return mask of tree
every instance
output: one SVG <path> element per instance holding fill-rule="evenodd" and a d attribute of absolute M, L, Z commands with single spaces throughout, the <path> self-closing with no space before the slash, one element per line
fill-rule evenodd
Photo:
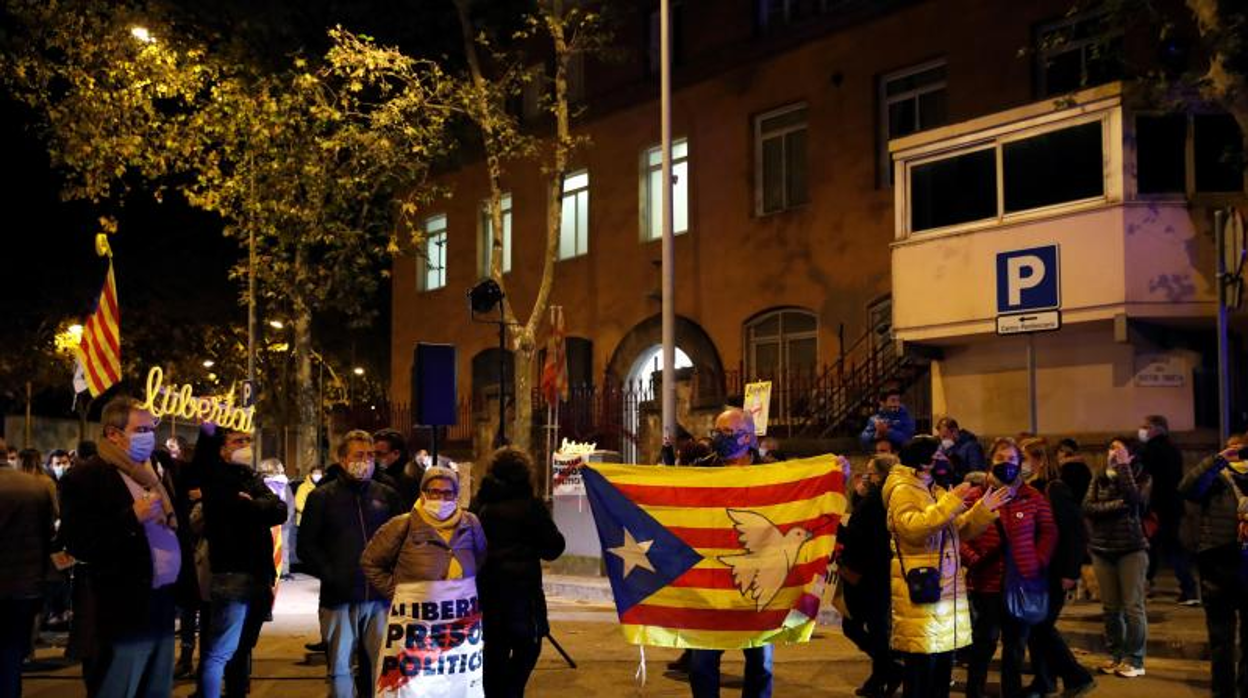
<path fill-rule="evenodd" d="M 53 163 L 67 175 L 63 195 L 68 199 L 116 200 L 141 183 L 160 198 L 172 188 L 197 207 L 220 215 L 225 234 L 254 249 L 256 264 L 239 263 L 234 273 L 241 278 L 254 273 L 260 301 L 270 309 L 288 314 L 293 320 L 302 470 L 316 461 L 315 429 L 319 416 L 312 374 L 313 319 L 319 313 L 336 310 L 357 323 L 368 319 L 367 299 L 377 290 L 381 259 L 418 247 L 422 233 L 410 223 L 439 189 L 428 181 L 432 164 L 453 145 L 446 135 L 453 85 L 435 63 L 377 50 L 370 38 L 335 30 L 330 33 L 332 48 L 323 59 L 296 58 L 285 70 L 261 72 L 228 51 L 214 52 L 167 7 L 154 3 L 116 5 L 85 0 L 7 0 L 6 9 L 19 28 L 0 67 L 10 88 L 42 117 L 42 131 Z"/>

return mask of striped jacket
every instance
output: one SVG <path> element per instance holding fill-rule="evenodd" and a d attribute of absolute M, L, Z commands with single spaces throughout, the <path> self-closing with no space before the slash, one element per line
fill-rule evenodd
<path fill-rule="evenodd" d="M 1014 498 L 997 511 L 999 521 L 1006 531 L 1010 553 L 1020 573 L 1029 579 L 1044 575 L 1057 547 L 1058 532 L 1048 500 L 1043 494 L 1031 486 L 1025 484 L 1019 487 Z M 983 593 L 1001 592 L 1005 571 L 1005 559 L 1002 554 L 1000 528 L 994 523 L 979 537 L 963 542 L 960 547 L 962 558 L 968 570 L 968 585 L 971 591 Z M 978 500 L 985 493 L 981 487 L 969 492 L 968 501 Z"/>

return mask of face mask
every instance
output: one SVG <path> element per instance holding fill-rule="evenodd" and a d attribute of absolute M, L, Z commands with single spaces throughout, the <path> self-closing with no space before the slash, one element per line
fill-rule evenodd
<path fill-rule="evenodd" d="M 233 451 L 230 455 L 230 462 L 235 464 L 249 466 L 252 464 L 253 456 L 253 451 L 251 446 L 245 446 Z"/>
<path fill-rule="evenodd" d="M 374 465 L 372 461 L 357 461 L 348 463 L 346 468 L 349 475 L 353 478 L 361 481 L 370 479 L 373 473 Z"/>
<path fill-rule="evenodd" d="M 313 483 L 316 484 L 320 482 L 323 476 L 318 473 L 310 476 Z"/>
<path fill-rule="evenodd" d="M 1012 484 L 1018 477 L 1021 469 L 1019 464 L 1009 461 L 994 463 L 992 467 L 992 474 L 1001 484 Z"/>
<path fill-rule="evenodd" d="M 727 459 L 738 456 L 744 449 L 738 442 L 738 435 L 736 432 L 728 433 L 721 432 L 717 430 L 712 434 L 712 444 L 715 451 L 720 458 Z"/>
<path fill-rule="evenodd" d="M 770 452 L 769 449 L 759 447 L 759 453 L 760 457 L 766 457 L 769 452 Z"/>
<path fill-rule="evenodd" d="M 17 468 L 18 466 L 18 459 L 14 458 L 15 459 L 8 459 L 7 462 L 9 467 L 13 468 Z"/>
<path fill-rule="evenodd" d="M 1146 443 L 1150 438 L 1149 434 L 1149 430 L 1146 428 L 1140 428 L 1137 433 L 1139 441 L 1142 443 Z"/>
<path fill-rule="evenodd" d="M 1024 460 L 1021 466 L 1021 472 L 1024 478 L 1030 478 L 1034 471 L 1034 469 L 1030 461 Z"/>
<path fill-rule="evenodd" d="M 447 519 L 455 512 L 458 506 L 457 501 L 433 500 L 425 500 L 423 506 L 425 511 L 432 517 L 440 521 Z"/>
<path fill-rule="evenodd" d="M 954 445 L 954 440 L 949 438 L 941 439 L 941 447 L 946 450 L 951 449 Z"/>
<path fill-rule="evenodd" d="M 141 463 L 148 460 L 155 448 L 156 442 L 156 435 L 152 432 L 130 434 L 129 443 L 128 455 L 131 460 L 137 463 Z"/>
<path fill-rule="evenodd" d="M 57 479 L 61 478 L 66 470 L 67 469 L 65 465 L 53 465 L 52 468 L 54 475 Z"/>

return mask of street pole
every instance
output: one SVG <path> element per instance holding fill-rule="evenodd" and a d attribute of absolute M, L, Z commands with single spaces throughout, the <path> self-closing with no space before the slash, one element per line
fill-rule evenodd
<path fill-rule="evenodd" d="M 23 448 L 32 448 L 32 385 L 31 381 L 26 381 L 26 401 Z"/>
<path fill-rule="evenodd" d="M 1227 293 L 1228 272 L 1226 262 L 1226 231 L 1227 217 L 1224 211 L 1218 209 L 1214 214 L 1215 244 L 1217 260 L 1216 275 L 1218 296 L 1217 319 L 1218 402 L 1219 420 L 1219 444 L 1225 444 L 1230 434 L 1230 409 L 1228 329 Z"/>
<path fill-rule="evenodd" d="M 248 290 L 248 358 L 247 365 L 248 379 L 253 395 L 256 390 L 256 273 L 257 267 L 255 229 L 254 221 L 250 222 L 248 233 L 249 255 Z M 252 450 L 252 469 L 257 470 L 260 447 L 260 443 L 255 443 Z M 255 201 L 254 190 L 254 170 L 249 172 L 249 182 L 252 195 L 250 200 Z M 253 422 L 253 434 L 258 433 L 258 429 Z M 253 163 L 249 157 L 249 166 Z"/>
<path fill-rule="evenodd" d="M 1039 433 L 1038 426 L 1036 359 L 1034 333 L 1027 333 L 1027 362 L 1029 406 L 1029 432 L 1034 435 Z"/>
<path fill-rule="evenodd" d="M 499 424 L 495 447 L 502 447 L 508 445 L 505 426 L 506 410 L 506 383 L 505 379 L 507 326 L 504 306 L 500 299 L 499 306 L 500 318 L 498 322 L 499 329 Z"/>
<path fill-rule="evenodd" d="M 662 245 L 661 260 L 662 276 L 661 285 L 662 307 L 662 413 L 663 435 L 665 440 L 674 440 L 676 419 L 675 355 L 674 256 L 671 142 L 670 5 L 670 0 L 660 0 L 661 150 L 661 191 Z"/>

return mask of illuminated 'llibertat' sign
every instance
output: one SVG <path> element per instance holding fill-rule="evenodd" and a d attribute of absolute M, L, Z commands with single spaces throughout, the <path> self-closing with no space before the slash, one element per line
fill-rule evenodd
<path fill-rule="evenodd" d="M 188 384 L 180 386 L 173 384 L 163 387 L 163 370 L 157 366 L 149 371 L 146 387 L 146 398 L 142 408 L 157 418 L 170 415 L 189 421 L 211 422 L 225 429 L 250 433 L 254 431 L 254 407 L 235 407 L 232 391 L 223 398 L 218 396 L 194 397 L 192 386 Z"/>

